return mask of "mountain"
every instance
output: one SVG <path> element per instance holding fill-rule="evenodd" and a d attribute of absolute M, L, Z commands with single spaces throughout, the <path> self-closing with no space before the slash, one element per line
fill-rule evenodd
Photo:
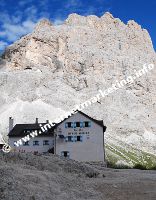
<path fill-rule="evenodd" d="M 99 89 L 104 90 L 116 82 L 124 79 L 128 76 L 134 74 L 135 70 L 141 70 L 144 64 L 156 64 L 156 55 L 148 32 L 131 19 L 126 25 L 119 18 L 115 18 L 109 13 L 105 13 L 102 17 L 92 16 L 85 17 L 74 14 L 69 15 L 68 19 L 61 25 L 55 26 L 49 21 L 45 19 L 40 21 L 36 26 L 33 32 L 23 37 L 7 48 L 2 57 L 0 67 L 0 128 L 3 134 L 7 134 L 8 121 L 9 115 L 15 119 L 15 123 L 33 122 L 37 116 L 42 121 L 48 119 L 52 120 L 65 111 L 67 111 L 77 104 L 82 103 L 97 94 Z M 156 153 L 155 143 L 156 141 L 156 126 L 155 122 L 156 114 L 156 108 L 155 104 L 156 98 L 156 69 L 135 80 L 135 82 L 120 89 L 104 98 L 99 102 L 84 110 L 88 114 L 97 119 L 102 119 L 107 127 L 106 136 L 107 157 L 114 157 L 114 152 L 109 150 L 110 145 L 116 149 L 122 147 L 122 154 L 125 154 L 125 149 L 131 152 L 136 151 L 151 155 Z M 115 155 L 119 159 L 132 164 L 121 155 Z"/>

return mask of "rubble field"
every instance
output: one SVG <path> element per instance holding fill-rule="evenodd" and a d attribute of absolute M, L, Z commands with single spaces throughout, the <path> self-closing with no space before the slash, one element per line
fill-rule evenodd
<path fill-rule="evenodd" d="M 38 155 L 14 153 L 5 154 L 1 152 L 0 155 L 0 200 L 105 200 L 103 199 L 110 200 L 155 200 L 156 196 L 156 171 L 128 169 L 112 169 L 106 168 L 104 164 L 100 163 L 82 163 L 76 161 L 63 159 L 53 155 L 48 154 L 46 155 Z"/>

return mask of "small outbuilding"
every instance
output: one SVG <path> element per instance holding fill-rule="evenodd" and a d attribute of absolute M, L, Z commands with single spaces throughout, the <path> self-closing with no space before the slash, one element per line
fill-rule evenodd
<path fill-rule="evenodd" d="M 2 136 L 0 134 L 0 151 L 3 147 L 4 143 Z"/>

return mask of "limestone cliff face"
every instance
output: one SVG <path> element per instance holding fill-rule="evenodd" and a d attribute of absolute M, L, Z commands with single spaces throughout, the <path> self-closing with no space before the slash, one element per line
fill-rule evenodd
<path fill-rule="evenodd" d="M 7 120 L 8 114 L 13 114 L 16 119 L 27 121 L 38 116 L 43 119 L 46 117 L 53 117 L 64 110 L 67 110 L 76 104 L 88 99 L 92 96 L 97 94 L 98 89 L 104 89 L 110 86 L 114 82 L 134 73 L 134 70 L 138 70 L 142 68 L 143 64 L 148 63 L 156 64 L 156 56 L 151 39 L 147 31 L 141 28 L 142 27 L 132 20 L 125 24 L 118 19 L 114 18 L 110 13 L 106 13 L 100 18 L 93 16 L 82 17 L 76 14 L 71 14 L 63 25 L 55 26 L 47 20 L 40 21 L 32 33 L 23 37 L 12 45 L 8 47 L 4 55 L 4 59 L 1 65 L 2 67 L 0 75 L 0 93 L 2 94 L 0 98 L 0 108 L 1 112 L 0 116 Z M 114 93 L 92 107 L 87 109 L 87 113 L 97 118 L 102 118 L 108 127 L 107 134 L 107 140 L 114 143 L 119 140 L 150 152 L 155 152 L 153 141 L 156 141 L 156 124 L 155 126 L 156 110 L 155 104 L 156 96 L 156 69 L 150 73 L 139 79 L 133 84 Z M 52 113 L 44 114 L 47 110 L 46 105 L 54 107 L 52 109 L 58 108 L 60 112 L 54 111 Z M 31 112 L 25 111 L 28 105 L 30 106 L 31 102 L 37 102 L 36 105 L 41 105 L 41 110 L 33 104 Z M 147 132 L 151 133 L 154 140 L 151 140 L 150 135 L 148 136 Z M 19 107 L 22 110 L 19 118 Z M 6 110 L 4 112 L 4 106 L 6 106 Z M 4 123 L 1 123 L 2 128 Z"/>
<path fill-rule="evenodd" d="M 7 49 L 5 56 L 6 66 L 14 70 L 18 69 L 35 68 L 41 69 L 45 66 L 50 67 L 54 72 L 56 71 L 63 72 L 63 75 L 68 83 L 75 88 L 80 89 L 86 87 L 87 77 L 84 75 L 105 72 L 105 77 L 108 76 L 117 75 L 116 70 L 120 75 L 127 69 L 132 69 L 144 63 L 150 62 L 155 63 L 155 52 L 154 52 L 151 40 L 147 31 L 142 29 L 138 24 L 133 21 L 129 21 L 126 26 L 120 20 L 113 17 L 110 13 L 107 13 L 100 18 L 93 16 L 83 17 L 76 14 L 71 14 L 62 26 L 53 26 L 48 20 L 44 20 L 38 23 L 33 33 L 22 38 Z"/>

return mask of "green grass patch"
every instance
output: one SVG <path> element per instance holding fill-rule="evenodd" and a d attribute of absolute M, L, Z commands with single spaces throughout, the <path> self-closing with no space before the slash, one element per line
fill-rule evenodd
<path fill-rule="evenodd" d="M 128 166 L 125 166 L 126 168 L 129 166 L 132 166 L 136 168 L 145 169 L 155 169 L 156 167 L 156 156 L 136 149 L 131 147 L 132 148 L 126 147 L 128 148 L 123 148 L 120 146 L 118 146 L 110 144 L 106 144 L 105 146 L 106 148 L 106 152 L 108 163 L 110 163 L 110 166 L 114 166 L 117 167 L 116 164 L 118 160 L 122 160 L 127 163 L 128 163 Z"/>

